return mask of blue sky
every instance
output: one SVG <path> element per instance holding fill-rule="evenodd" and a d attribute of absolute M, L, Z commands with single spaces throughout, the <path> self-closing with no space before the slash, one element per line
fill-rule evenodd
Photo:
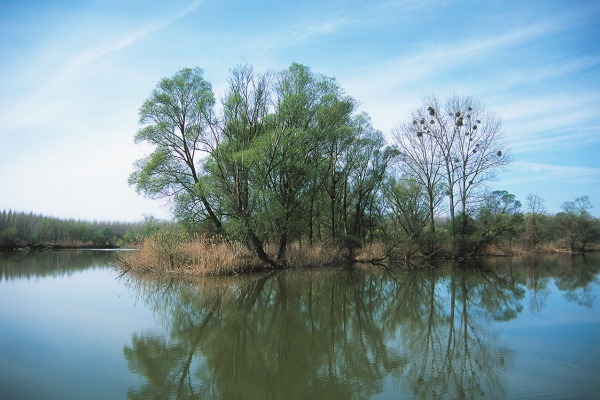
<path fill-rule="evenodd" d="M 147 213 L 164 219 L 169 216 L 168 205 L 140 197 L 126 183 L 135 161 L 150 150 L 132 142 L 138 127 L 137 110 L 159 80 L 185 67 L 202 67 L 218 98 L 222 95 L 231 68 L 248 63 L 258 70 L 283 70 L 295 61 L 309 66 L 316 72 L 335 77 L 346 92 L 361 103 L 361 110 L 371 114 L 374 126 L 391 139 L 391 128 L 407 119 L 410 111 L 420 106 L 425 96 L 472 95 L 502 118 L 505 136 L 515 161 L 490 188 L 508 190 L 524 203 L 528 193 L 536 192 L 544 198 L 549 213 L 559 212 L 561 203 L 588 194 L 594 206 L 593 215 L 600 216 L 600 1 L 329 1 L 230 1 L 224 0 L 186 1 L 56 1 L 0 0 L 0 208 L 35 212 L 68 218 L 135 221 Z"/>

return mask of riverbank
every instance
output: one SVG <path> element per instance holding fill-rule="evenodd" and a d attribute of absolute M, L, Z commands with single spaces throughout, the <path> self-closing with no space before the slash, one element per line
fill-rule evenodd
<path fill-rule="evenodd" d="M 191 241 L 180 240 L 173 244 L 172 237 L 164 241 L 156 237 L 149 237 L 139 246 L 137 251 L 129 253 L 119 257 L 119 262 L 124 269 L 130 270 L 163 274 L 208 276 L 213 275 L 238 275 L 294 267 L 319 267 L 343 264 L 347 262 L 342 251 L 328 247 L 322 244 L 316 244 L 312 246 L 302 246 L 297 243 L 291 245 L 287 252 L 286 260 L 275 266 L 264 262 L 257 257 L 241 243 L 221 241 L 210 238 L 201 237 Z"/>
<path fill-rule="evenodd" d="M 73 245 L 51 244 L 27 244 L 29 245 L 17 246 L 0 246 L 0 252 L 32 251 L 39 251 L 62 250 L 117 250 L 123 248 L 115 245 L 95 245 L 91 244 L 81 245 Z"/>
<path fill-rule="evenodd" d="M 242 244 L 238 242 L 229 242 L 206 237 L 198 237 L 193 240 L 186 240 L 182 238 L 156 236 L 147 238 L 135 251 L 120 256 L 118 260 L 123 270 L 166 275 L 199 276 L 247 274 L 287 268 L 307 268 L 339 266 L 350 266 L 356 264 L 403 265 L 408 268 L 441 260 L 458 259 L 449 252 L 440 252 L 434 257 L 413 256 L 409 258 L 383 243 L 376 243 L 362 247 L 350 253 L 347 248 L 333 246 L 321 243 L 306 246 L 296 242 L 288 247 L 285 260 L 278 260 L 278 266 L 263 262 Z M 581 254 L 553 244 L 549 244 L 530 250 L 518 245 L 491 246 L 476 257 L 463 257 L 458 260 L 476 260 L 480 258 L 519 256 L 541 254 Z M 589 252 L 600 252 L 600 245 L 590 247 Z M 272 254 L 276 251 L 267 247 L 267 251 Z"/>

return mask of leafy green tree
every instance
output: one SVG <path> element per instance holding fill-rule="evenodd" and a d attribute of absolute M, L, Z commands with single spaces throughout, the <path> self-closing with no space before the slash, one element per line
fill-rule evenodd
<path fill-rule="evenodd" d="M 20 236 L 18 230 L 14 227 L 6 227 L 0 231 L 0 247 L 12 248 L 18 246 L 20 240 Z"/>
<path fill-rule="evenodd" d="M 276 264 L 264 249 L 267 230 L 262 212 L 264 191 L 272 161 L 268 155 L 266 160 L 264 149 L 269 146 L 268 129 L 270 123 L 269 112 L 271 89 L 271 80 L 269 74 L 256 74 L 249 65 L 232 70 L 229 82 L 229 88 L 223 99 L 223 116 L 210 125 L 214 140 L 209 156 L 203 165 L 207 175 L 205 181 L 226 220 L 224 230 L 231 238 L 241 241 L 262 260 L 272 265 Z"/>
<path fill-rule="evenodd" d="M 350 171 L 349 182 L 343 188 L 349 188 L 349 193 L 344 193 L 345 205 L 344 219 L 345 233 L 349 233 L 360 240 L 365 241 L 368 235 L 372 235 L 381 217 L 381 198 L 380 194 L 382 185 L 389 171 L 389 167 L 395 160 L 398 155 L 398 150 L 394 147 L 386 146 L 383 134 L 372 127 L 369 116 L 362 114 L 356 118 L 354 125 L 358 131 L 350 149 L 354 160 L 353 167 Z M 349 223 L 346 215 L 350 216 L 352 221 Z"/>
<path fill-rule="evenodd" d="M 364 237 L 367 224 L 366 211 L 374 209 L 375 197 L 392 153 L 383 149 L 383 135 L 373 129 L 366 115 L 353 116 L 356 102 L 344 94 L 335 80 L 312 72 L 308 67 L 293 63 L 288 69 L 276 74 L 257 74 L 248 66 L 233 69 L 230 81 L 230 87 L 223 100 L 223 115 L 215 125 L 211 125 L 215 140 L 204 165 L 208 186 L 224 217 L 224 229 L 231 238 L 242 241 L 262 260 L 274 266 L 284 265 L 290 241 L 307 235 L 312 242 L 315 219 L 327 214 L 316 209 L 317 199 L 329 198 L 330 237 L 334 240 L 355 234 Z M 269 243 L 275 244 L 277 249 L 274 257 L 266 253 L 265 246 Z M 304 217 L 310 215 L 308 225 Z"/>
<path fill-rule="evenodd" d="M 386 204 L 392 214 L 393 221 L 401 230 L 402 242 L 406 244 L 404 250 L 406 258 L 420 250 L 426 254 L 430 251 L 429 242 L 425 240 L 423 232 L 425 231 L 430 216 L 429 209 L 429 199 L 427 194 L 420 182 L 414 179 L 408 179 L 399 181 L 392 177 L 388 179 L 383 187 L 383 192 Z"/>
<path fill-rule="evenodd" d="M 578 251 L 585 253 L 587 249 L 587 245 L 593 240 L 597 240 L 600 234 L 597 229 L 597 224 L 594 223 L 594 219 L 589 212 L 593 206 L 589 199 L 589 196 L 583 196 L 577 198 L 573 201 L 564 202 L 561 206 L 562 212 L 557 214 L 555 218 L 565 234 L 564 238 L 566 241 L 571 251 Z"/>
<path fill-rule="evenodd" d="M 305 225 L 302 221 L 311 204 L 306 201 L 313 181 L 326 178 L 322 173 L 326 170 L 323 165 L 322 143 L 348 133 L 351 129 L 351 117 L 355 107 L 355 101 L 344 95 L 336 80 L 312 72 L 308 67 L 294 63 L 288 69 L 279 73 L 274 87 L 276 108 L 275 113 L 276 127 L 274 131 L 274 139 L 278 146 L 272 148 L 274 167 L 271 172 L 268 185 L 271 189 L 276 206 L 275 210 L 280 210 L 273 227 L 278 234 L 278 258 L 284 258 L 285 250 L 293 230 L 300 235 Z"/>
<path fill-rule="evenodd" d="M 496 243 L 502 239 L 508 239 L 509 242 L 517 236 L 522 225 L 523 217 L 521 211 L 521 203 L 516 199 L 515 195 L 511 194 L 506 191 L 494 191 L 485 195 L 483 204 L 478 211 L 476 223 L 476 233 L 471 239 L 471 245 L 474 246 L 473 251 L 478 253 L 491 244 Z"/>
<path fill-rule="evenodd" d="M 186 68 L 177 72 L 173 77 L 162 79 L 139 110 L 140 124 L 144 125 L 135 136 L 136 143 L 146 142 L 154 147 L 154 152 L 136 162 L 134 171 L 129 178 L 129 183 L 135 186 L 137 191 L 151 198 L 169 198 L 176 202 L 180 202 L 189 198 L 197 199 L 206 218 L 210 219 L 217 229 L 221 229 L 221 220 L 207 198 L 205 186 L 198 168 L 200 158 L 211 150 L 211 133 L 208 128 L 213 116 L 214 97 L 210 83 L 204 79 L 202 70 L 198 68 L 191 69 Z"/>

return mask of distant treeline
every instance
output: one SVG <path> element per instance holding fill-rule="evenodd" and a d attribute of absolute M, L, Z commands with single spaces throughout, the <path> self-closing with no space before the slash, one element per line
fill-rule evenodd
<path fill-rule="evenodd" d="M 45 216 L 38 214 L 8 210 L 2 210 L 0 214 L 0 248 L 8 249 L 21 248 L 79 248 L 83 247 L 112 248 L 135 244 L 144 236 L 160 226 L 160 222 L 150 217 L 142 222 L 133 223 L 98 221 L 89 221 L 70 219 L 63 219 Z"/>

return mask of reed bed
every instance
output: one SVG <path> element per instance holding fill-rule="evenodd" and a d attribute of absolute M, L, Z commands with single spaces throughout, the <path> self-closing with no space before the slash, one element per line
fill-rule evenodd
<path fill-rule="evenodd" d="M 136 271 L 166 274 L 199 275 L 225 275 L 238 274 L 263 268 L 264 264 L 242 245 L 235 242 L 227 242 L 221 238 L 215 237 L 181 235 L 174 232 L 160 233 L 146 238 L 137 251 L 131 252 L 120 258 L 120 262 L 124 267 Z"/>
<path fill-rule="evenodd" d="M 346 261 L 343 256 L 343 252 L 328 245 L 323 243 L 315 243 L 311 245 L 301 245 L 298 243 L 293 243 L 288 247 L 286 259 L 287 264 L 292 267 L 317 267 L 337 265 L 344 263 Z"/>
<path fill-rule="evenodd" d="M 160 231 L 146 238 L 140 245 L 138 250 L 126 254 L 119 259 L 121 265 L 128 270 L 136 272 L 149 272 L 161 274 L 190 275 L 200 276 L 219 275 L 235 275 L 272 269 L 257 257 L 241 243 L 234 241 L 228 241 L 220 236 L 192 235 L 176 231 Z M 285 260 L 277 260 L 283 266 L 295 268 L 300 267 L 316 267 L 340 265 L 348 262 L 347 256 L 343 250 L 323 243 L 316 243 L 312 245 L 293 243 L 288 246 Z M 265 249 L 269 254 L 276 254 L 276 247 L 267 245 Z"/>

